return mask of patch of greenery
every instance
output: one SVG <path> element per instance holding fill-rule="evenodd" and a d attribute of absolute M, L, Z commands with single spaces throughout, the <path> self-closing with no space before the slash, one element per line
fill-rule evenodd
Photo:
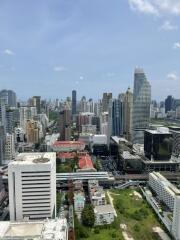
<path fill-rule="evenodd" d="M 81 217 L 83 225 L 87 227 L 93 227 L 95 222 L 95 216 L 93 206 L 90 204 L 86 204 L 82 212 Z"/>

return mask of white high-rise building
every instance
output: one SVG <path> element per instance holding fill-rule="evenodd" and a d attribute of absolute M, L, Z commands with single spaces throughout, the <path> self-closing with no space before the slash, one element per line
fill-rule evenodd
<path fill-rule="evenodd" d="M 10 221 L 21 221 L 43 219 L 50 218 L 54 218 L 56 214 L 56 153 L 22 153 L 17 156 L 15 161 L 11 162 L 8 166 L 8 173 L 9 195 L 9 199 Z"/>
<path fill-rule="evenodd" d="M 7 132 L 6 136 L 5 147 L 5 155 L 4 160 L 13 160 L 15 156 L 15 148 L 14 135 L 12 134 L 8 134 Z"/>
<path fill-rule="evenodd" d="M 175 186 L 171 183 L 163 176 L 158 172 L 153 172 L 149 174 L 149 185 L 151 188 L 157 195 L 156 197 L 161 201 L 167 206 L 168 206 L 173 215 L 171 228 L 171 232 L 174 237 L 176 240 L 180 240 L 180 227 L 179 229 L 180 223 L 180 190 Z"/>

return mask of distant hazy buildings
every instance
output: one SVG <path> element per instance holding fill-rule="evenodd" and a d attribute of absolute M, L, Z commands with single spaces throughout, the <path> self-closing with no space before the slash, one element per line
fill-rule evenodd
<path fill-rule="evenodd" d="M 33 96 L 32 100 L 33 102 L 33 106 L 35 106 L 37 110 L 37 114 L 40 114 L 41 112 L 41 97 L 39 96 Z"/>
<path fill-rule="evenodd" d="M 10 90 L 5 90 L 5 89 L 1 91 L 0 92 L 0 100 L 2 100 L 4 104 L 10 107 L 16 107 L 17 105 L 16 93 L 14 91 Z"/>
<path fill-rule="evenodd" d="M 76 94 L 77 96 L 76 90 L 73 90 L 72 93 L 72 115 L 75 115 L 76 113 L 77 101 L 77 97 Z"/>
<path fill-rule="evenodd" d="M 3 125 L 0 125 L 0 164 L 1 166 L 3 159 L 4 161 L 5 151 L 5 146 L 6 136 L 5 131 Z"/>
<path fill-rule="evenodd" d="M 22 221 L 42 219 L 50 218 L 54 218 L 56 214 L 56 153 L 22 153 L 17 156 L 16 161 L 11 162 L 8 166 L 8 173 L 9 195 L 9 199 L 10 221 Z"/>
<path fill-rule="evenodd" d="M 133 135 L 132 137 L 133 143 L 141 143 L 141 145 L 144 141 L 144 130 L 149 127 L 150 114 L 151 94 L 151 87 L 149 83 L 143 70 L 144 69 L 137 68 L 135 69 L 134 78 L 134 82 L 133 101 Z"/>
<path fill-rule="evenodd" d="M 173 108 L 173 98 L 171 95 L 169 96 L 165 99 L 165 113 L 167 113 L 167 112 L 172 110 Z"/>
<path fill-rule="evenodd" d="M 112 93 L 103 93 L 102 104 L 102 110 L 103 112 L 107 112 L 108 111 L 109 103 L 112 98 Z"/>

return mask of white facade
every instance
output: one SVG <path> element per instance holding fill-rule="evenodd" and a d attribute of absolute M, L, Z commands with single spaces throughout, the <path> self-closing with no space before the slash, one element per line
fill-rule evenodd
<path fill-rule="evenodd" d="M 172 225 L 171 229 L 170 229 L 173 236 L 174 236 L 175 240 L 180 240 L 180 195 L 180 190 L 178 189 L 165 178 L 159 173 L 155 172 L 149 174 L 149 184 L 152 189 L 156 192 L 158 198 L 168 206 L 173 214 Z"/>
<path fill-rule="evenodd" d="M 108 136 L 108 123 L 106 122 L 107 123 L 102 123 L 100 126 L 100 130 L 101 134 Z"/>
<path fill-rule="evenodd" d="M 178 189 L 165 178 L 159 173 L 158 172 L 154 172 L 149 174 L 149 185 L 156 193 L 159 199 L 165 203 L 170 209 L 172 212 L 174 208 L 175 196 L 179 194 L 180 194 L 180 190 Z"/>
<path fill-rule="evenodd" d="M 10 221 L 21 221 L 42 219 L 51 218 L 55 217 L 56 211 L 56 153 L 22 153 L 17 156 L 15 161 L 11 162 L 8 166 L 8 173 L 9 195 Z"/>
<path fill-rule="evenodd" d="M 96 180 L 89 180 L 88 183 L 88 188 L 91 204 L 92 202 L 93 206 L 98 206 L 107 204 L 106 203 L 106 198 L 105 193 L 102 187 L 100 187 L 98 181 Z"/>
<path fill-rule="evenodd" d="M 94 209 L 95 219 L 95 225 L 99 225 L 110 224 L 114 221 L 114 208 L 109 204 L 107 205 L 97 206 L 96 205 Z"/>
<path fill-rule="evenodd" d="M 14 159 L 15 155 L 15 146 L 14 139 L 14 135 L 10 134 L 6 134 L 6 138 L 5 149 L 5 156 L 4 160 L 10 160 Z"/>
<path fill-rule="evenodd" d="M 172 233 L 176 240 L 180 240 L 180 226 L 179 228 L 180 224 L 180 196 L 176 196 L 175 201 L 174 209 L 173 214 L 172 230 Z"/>
<path fill-rule="evenodd" d="M 86 124 L 88 125 L 84 125 L 80 126 L 82 127 L 82 133 L 85 133 L 96 134 L 96 127 L 97 129 L 96 125 Z"/>
<path fill-rule="evenodd" d="M 107 136 L 106 135 L 102 135 L 98 134 L 100 135 L 93 135 L 92 138 L 92 143 L 95 144 L 107 144 Z"/>

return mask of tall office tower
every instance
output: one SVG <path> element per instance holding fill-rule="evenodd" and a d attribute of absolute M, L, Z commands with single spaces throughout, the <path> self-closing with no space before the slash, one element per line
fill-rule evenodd
<path fill-rule="evenodd" d="M 167 113 L 167 112 L 172 110 L 173 108 L 174 99 L 173 98 L 170 94 L 165 100 L 165 113 Z"/>
<path fill-rule="evenodd" d="M 0 91 L 0 99 L 2 99 L 2 100 L 5 104 L 6 105 L 10 106 L 11 107 L 16 107 L 17 105 L 16 93 L 14 91 L 10 90 L 7 90 L 3 89 L 5 90 Z"/>
<path fill-rule="evenodd" d="M 30 143 L 35 143 L 33 144 L 39 143 L 40 138 L 39 135 L 40 131 L 39 126 L 37 121 L 31 120 L 27 120 L 26 127 L 26 134 L 27 142 Z"/>
<path fill-rule="evenodd" d="M 108 131 L 108 143 L 109 141 L 111 136 L 122 136 L 123 134 L 123 118 L 124 116 L 123 101 L 122 97 L 118 99 L 114 99 L 110 101 L 109 106 L 109 110 Z"/>
<path fill-rule="evenodd" d="M 3 103 L 2 102 L 0 99 L 0 125 L 3 125 L 4 129 L 5 133 L 6 131 L 6 105 Z"/>
<path fill-rule="evenodd" d="M 20 126 L 24 131 L 25 134 L 26 132 L 26 126 L 27 120 L 32 120 L 34 117 L 35 116 L 37 115 L 37 111 L 36 107 L 30 107 L 22 106 L 24 107 L 20 107 Z"/>
<path fill-rule="evenodd" d="M 98 102 L 95 102 L 94 105 L 94 112 L 96 116 L 100 116 L 100 115 L 102 112 L 102 105 L 101 100 L 98 100 Z"/>
<path fill-rule="evenodd" d="M 0 165 L 2 165 L 2 161 L 4 160 L 5 150 L 5 143 L 6 137 L 4 127 L 3 125 L 0 125 Z"/>
<path fill-rule="evenodd" d="M 39 96 L 33 96 L 32 100 L 33 98 L 33 107 L 34 105 L 37 109 L 37 114 L 40 114 L 41 112 L 41 97 Z"/>
<path fill-rule="evenodd" d="M 47 100 L 42 100 L 41 103 L 41 112 L 47 115 L 47 116 L 49 120 L 49 104 L 45 101 Z M 59 107 L 59 103 L 58 101 L 58 105 Z"/>
<path fill-rule="evenodd" d="M 112 98 L 112 93 L 103 93 L 102 104 L 102 111 L 104 112 L 108 111 L 108 109 L 109 103 Z"/>
<path fill-rule="evenodd" d="M 79 111 L 82 112 L 87 112 L 87 105 L 86 98 L 84 95 L 81 99 L 80 103 L 79 104 Z"/>
<path fill-rule="evenodd" d="M 144 142 L 144 130 L 148 128 L 149 127 L 150 115 L 151 94 L 151 87 L 148 81 L 144 72 L 142 68 L 137 68 L 135 69 L 134 78 L 134 84 L 133 103 L 133 130 L 132 134 L 133 134 L 132 138 L 132 142 L 134 143 L 138 143 L 143 144 Z"/>
<path fill-rule="evenodd" d="M 60 112 L 59 126 L 60 134 L 60 140 L 70 140 L 71 136 L 71 110 L 69 109 L 64 109 L 64 110 Z"/>
<path fill-rule="evenodd" d="M 56 153 L 22 153 L 17 156 L 15 161 L 9 163 L 8 168 L 8 175 L 9 195 L 9 199 L 10 221 L 21 221 L 43 219 L 50 218 L 54 218 L 56 215 Z"/>
<path fill-rule="evenodd" d="M 92 112 L 93 114 L 94 110 L 94 105 L 93 100 L 94 99 L 90 98 L 87 103 L 87 112 Z"/>
<path fill-rule="evenodd" d="M 130 90 L 130 89 L 129 87 L 124 96 L 124 120 L 123 118 L 124 125 L 123 123 L 124 127 L 124 132 L 125 138 L 129 141 L 133 140 L 132 139 L 132 119 L 133 103 L 133 94 Z"/>
<path fill-rule="evenodd" d="M 6 108 L 6 132 L 10 134 L 12 134 L 15 126 L 15 113 L 14 109 L 8 108 Z"/>
<path fill-rule="evenodd" d="M 75 115 L 77 111 L 76 107 L 77 109 L 77 102 L 76 93 L 77 95 L 76 90 L 73 90 L 72 93 L 72 115 Z"/>
<path fill-rule="evenodd" d="M 15 148 L 14 135 L 6 133 L 8 134 L 6 134 L 5 149 L 5 155 L 4 160 L 13 160 L 15 156 Z"/>

